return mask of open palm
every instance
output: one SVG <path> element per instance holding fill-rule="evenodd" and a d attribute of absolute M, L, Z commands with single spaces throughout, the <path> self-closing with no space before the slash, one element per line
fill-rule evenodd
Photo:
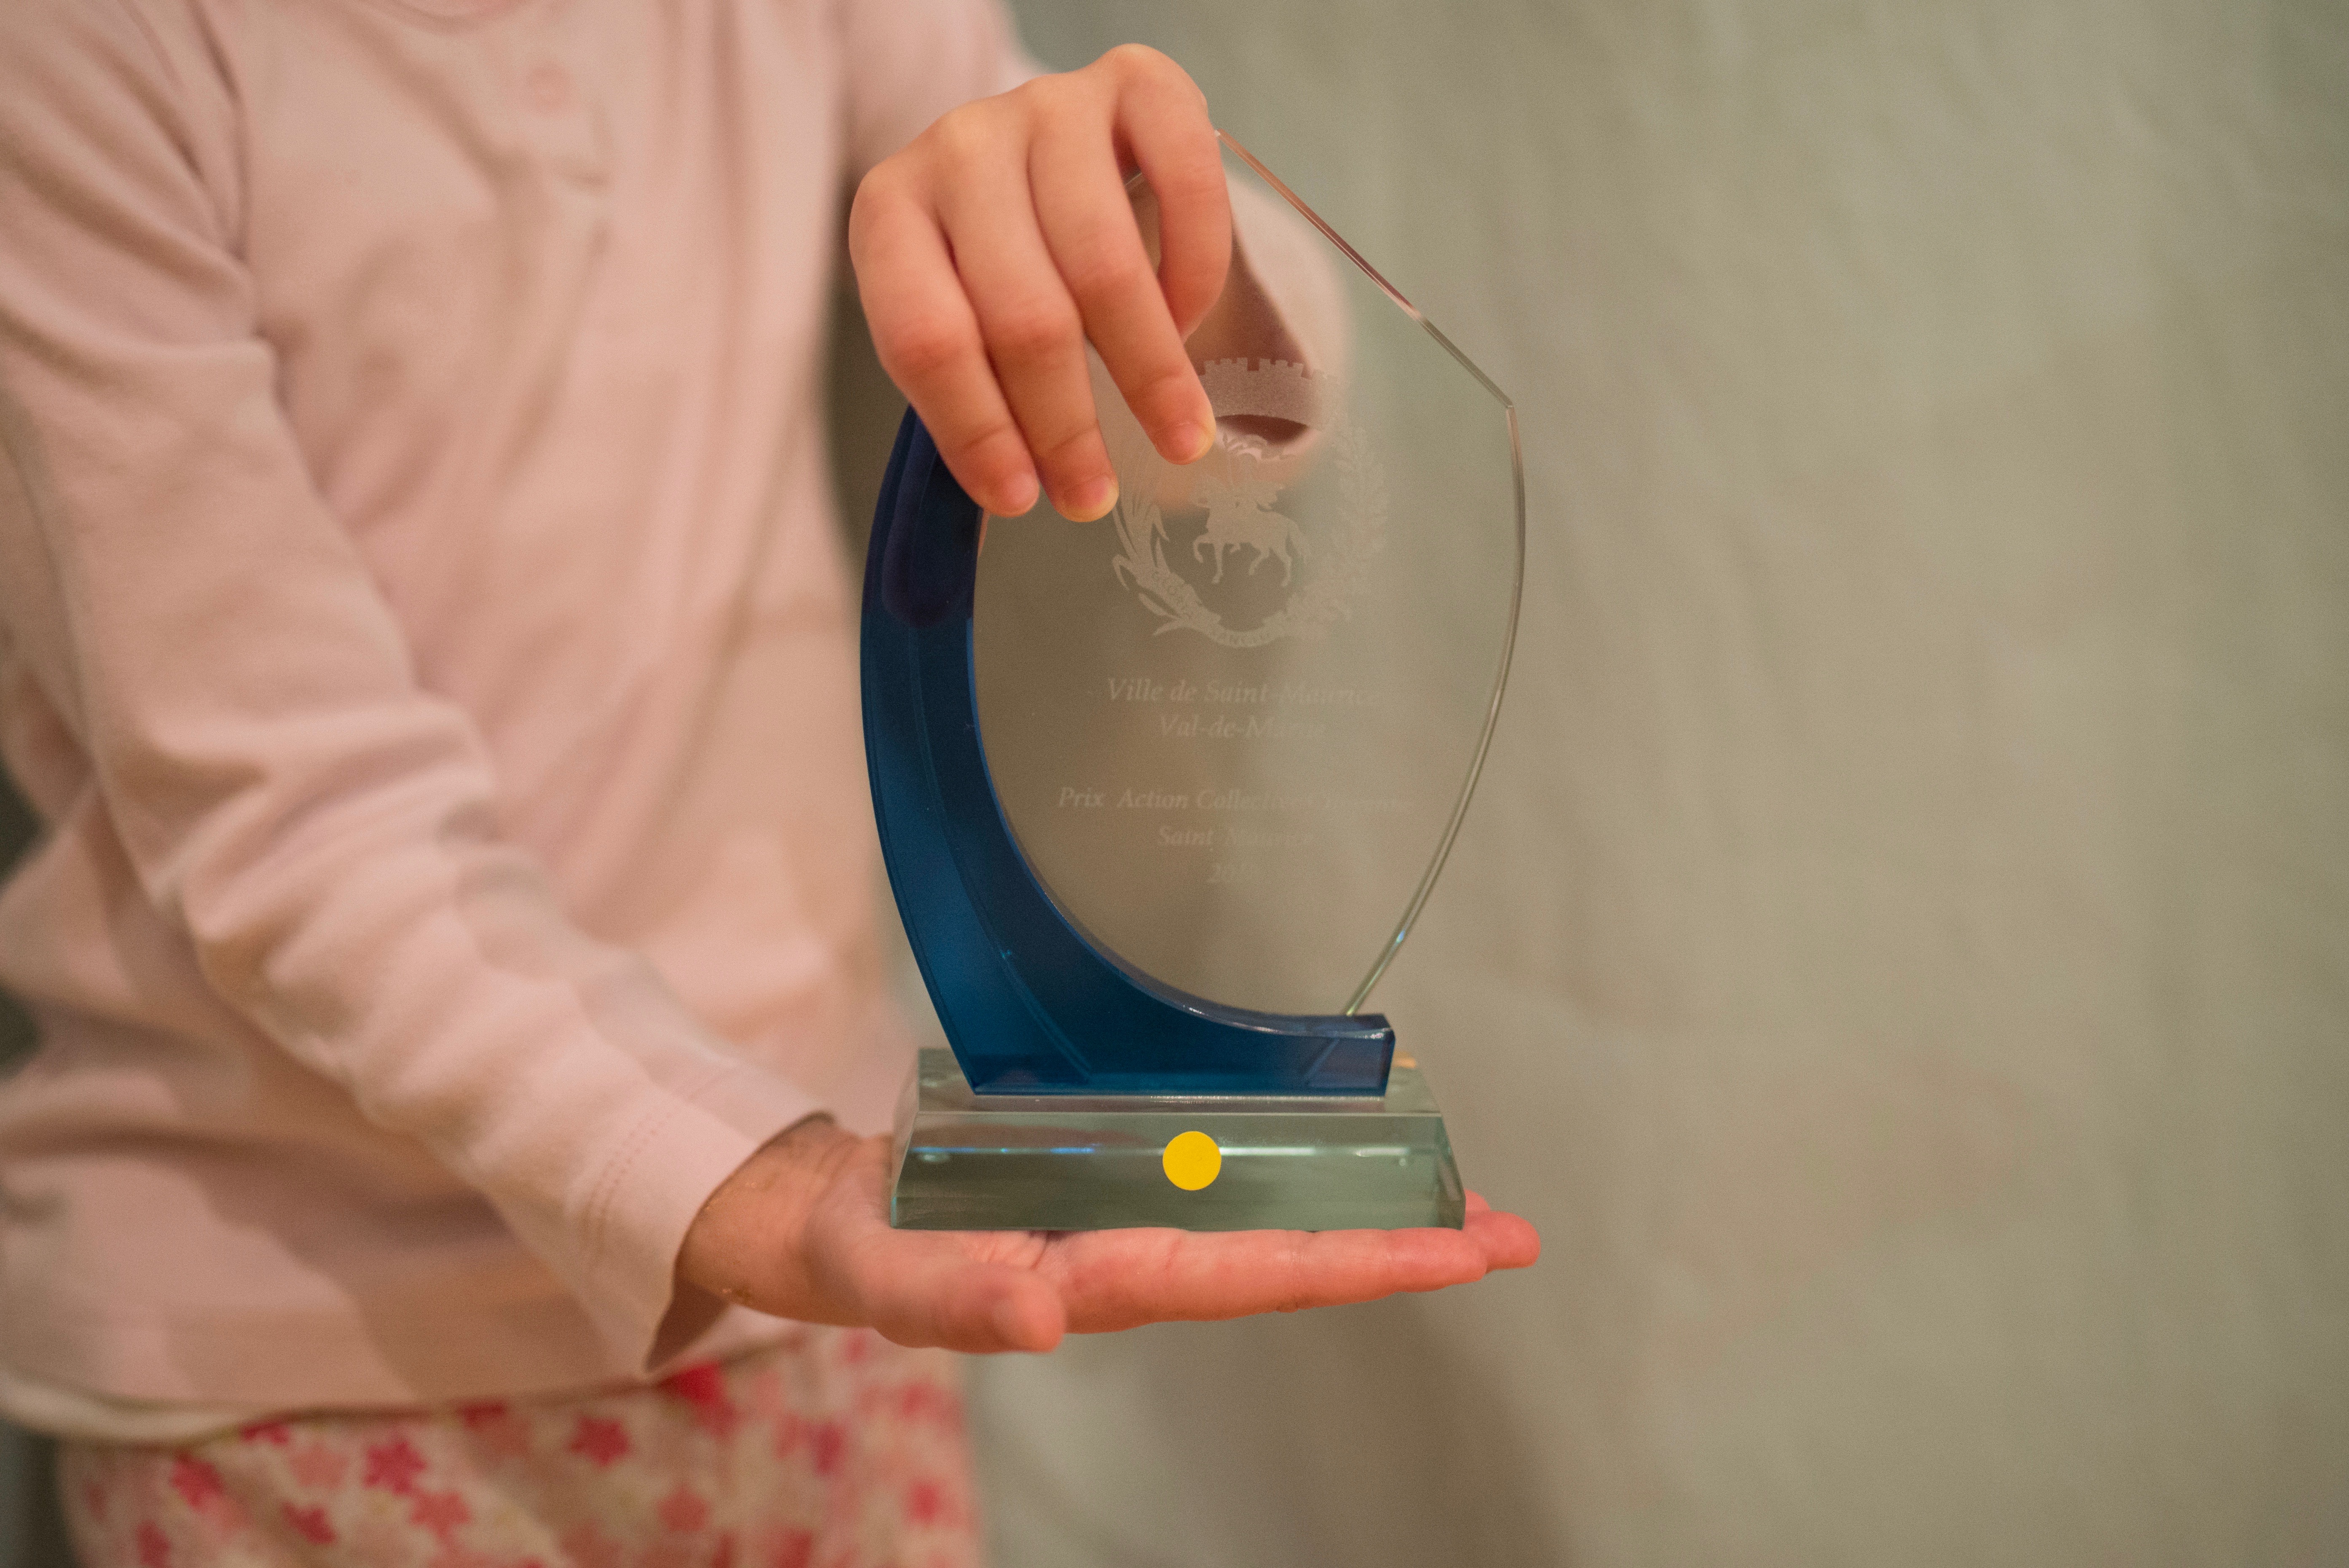
<path fill-rule="evenodd" d="M 1314 1232 L 1270 1231 L 1205 1233 L 1157 1228 L 1076 1232 L 897 1231 L 886 1223 L 889 1147 L 885 1138 L 857 1139 L 823 1123 L 810 1123 L 764 1149 L 714 1196 L 688 1236 L 681 1270 L 688 1279 L 732 1301 L 801 1321 L 868 1324 L 896 1343 L 977 1352 L 1052 1349 L 1065 1332 L 1108 1332 L 1161 1321 L 1220 1319 L 1363 1301 L 1473 1282 L 1493 1269 L 1521 1268 L 1536 1261 L 1540 1242 L 1531 1224 L 1470 1194 L 1464 1228 Z"/>

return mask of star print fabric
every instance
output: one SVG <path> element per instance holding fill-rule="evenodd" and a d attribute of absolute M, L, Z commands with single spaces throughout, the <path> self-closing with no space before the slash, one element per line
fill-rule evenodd
<path fill-rule="evenodd" d="M 945 1352 L 904 1350 L 864 1330 L 813 1329 L 793 1343 L 730 1361 L 693 1366 L 653 1387 L 563 1399 L 486 1403 L 397 1415 L 313 1416 L 270 1422 L 181 1447 L 68 1444 L 60 1469 L 66 1510 L 85 1568 L 974 1568 L 980 1562 L 957 1377 Z"/>

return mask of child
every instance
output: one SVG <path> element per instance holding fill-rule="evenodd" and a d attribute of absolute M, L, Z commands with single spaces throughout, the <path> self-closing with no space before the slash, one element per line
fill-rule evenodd
<path fill-rule="evenodd" d="M 1230 225 L 1206 107 L 1172 63 L 1139 48 L 1034 80 L 988 0 L 14 0 L 0 27 L 0 745 L 47 830 L 0 896 L 0 978 L 37 1016 L 43 1051 L 0 1095 L 0 1411 L 65 1436 L 67 1511 L 91 1568 L 119 1563 L 966 1562 L 975 1552 L 951 1380 L 935 1350 L 1050 1349 L 1061 1334 L 1371 1298 L 1530 1262 L 1531 1229 L 1479 1206 L 1462 1233 L 948 1235 L 889 1231 L 881 1127 L 905 1057 L 881 1000 L 844 579 L 831 524 L 816 385 L 839 180 L 861 175 L 849 238 L 876 346 L 971 494 L 1006 514 L 1044 492 L 1070 516 L 1100 515 L 1114 497 L 1084 372 L 1085 337 L 1170 460 L 1206 450 L 1213 418 L 1181 343 L 1220 292 Z M 1122 186 L 1140 168 L 1164 203 L 1163 265 L 1148 265 Z"/>

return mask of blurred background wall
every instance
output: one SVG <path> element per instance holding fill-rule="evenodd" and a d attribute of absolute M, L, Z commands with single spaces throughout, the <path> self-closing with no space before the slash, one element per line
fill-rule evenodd
<path fill-rule="evenodd" d="M 1469 1564 L 2349 1563 L 2349 8 L 2256 0 L 1575 0 L 1431 5 L 1397 0 L 1014 0 L 1031 47 L 1056 67 L 1140 38 L 1187 66 L 1216 113 L 1510 391 L 1523 416 L 1532 527 L 1523 642 L 1492 765 L 1450 870 L 1379 1000 L 1429 1066 L 1471 1181 L 1543 1227 L 1539 1268 L 1444 1296 L 1273 1321 L 1157 1329 L 979 1370 L 978 1408 L 1004 1568 Z"/>
<path fill-rule="evenodd" d="M 2319 1563 L 2349 1561 L 2349 18 L 2339 0 L 1549 1 L 1537 5 L 1353 0 L 1014 0 L 1032 48 L 1062 67 L 1131 37 L 1166 48 L 1205 86 L 1218 119 L 1304 193 L 1515 396 L 1524 422 L 1532 526 L 1524 641 L 1493 764 L 1445 880 L 1379 999 L 1430 1069 L 1471 1180 L 1544 1229 L 1539 1268 L 1443 1296 L 1247 1324 L 1160 1328 L 976 1369 L 975 1408 L 1001 1568 L 1376 1568 L 1387 1564 Z M 866 513 L 894 408 L 851 338 L 841 385 L 845 504 Z M 43 1563 L 19 1511 L 7 1550 Z"/>

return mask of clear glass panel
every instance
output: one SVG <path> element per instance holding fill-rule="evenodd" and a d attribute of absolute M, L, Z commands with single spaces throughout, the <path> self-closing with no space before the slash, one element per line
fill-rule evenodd
<path fill-rule="evenodd" d="M 1029 862 L 1065 911 L 1104 948 L 1164 982 L 1220 1002 L 1276 1012 L 1325 1013 L 1356 1009 L 1407 929 L 1448 846 L 1488 739 L 1514 631 L 1522 553 L 1522 493 L 1511 409 L 1496 389 L 1306 211 L 1235 149 L 1226 153 L 1237 227 L 1230 283 L 1189 346 L 1219 418 L 1217 444 L 1187 468 L 1162 461 L 1095 363 L 1095 393 L 1122 493 L 1109 518 L 1080 525 L 1042 505 L 1022 518 L 991 519 L 979 560 L 974 631 L 981 732 L 998 795 Z M 1138 184 L 1137 217 L 1154 236 L 1154 204 Z"/>

